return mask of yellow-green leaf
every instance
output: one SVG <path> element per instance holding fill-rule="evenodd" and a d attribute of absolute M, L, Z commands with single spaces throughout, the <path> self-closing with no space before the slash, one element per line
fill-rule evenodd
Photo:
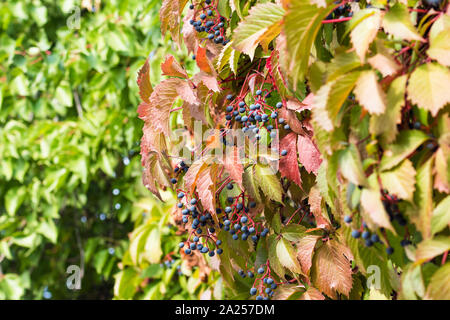
<path fill-rule="evenodd" d="M 364 9 L 357 12 L 352 19 L 354 21 L 360 21 L 353 29 L 350 34 L 351 40 L 357 54 L 362 62 L 366 61 L 365 60 L 365 56 L 370 44 L 375 38 L 381 23 L 381 15 L 380 10 L 375 8 L 369 9 Z"/>
<path fill-rule="evenodd" d="M 423 38 L 419 35 L 412 22 L 410 15 L 406 6 L 398 2 L 383 16 L 382 25 L 385 31 L 389 33 L 398 38 L 412 41 L 413 40 L 419 40 L 423 41 Z"/>
<path fill-rule="evenodd" d="M 390 194 L 395 194 L 398 198 L 407 200 L 412 201 L 413 196 L 415 188 L 415 176 L 416 172 L 410 160 L 405 159 L 401 164 L 394 168 L 388 171 L 381 172 L 380 175 L 384 187 L 388 190 Z"/>
<path fill-rule="evenodd" d="M 435 63 L 426 63 L 414 70 L 410 78 L 407 89 L 408 96 L 414 104 L 416 104 L 420 107 L 430 111 L 434 117 L 436 116 L 440 109 L 450 102 L 450 92 L 449 88 L 450 78 L 450 72 L 447 68 Z"/>
<path fill-rule="evenodd" d="M 258 44 L 262 42 L 266 44 L 278 35 L 281 29 L 281 20 L 284 14 L 284 10 L 280 5 L 268 2 L 255 5 L 250 9 L 249 14 L 243 21 L 239 23 L 238 27 L 235 29 L 233 39 L 233 46 L 235 49 L 247 54 L 253 59 L 255 50 Z"/>
<path fill-rule="evenodd" d="M 276 248 L 276 250 L 277 256 L 281 264 L 292 272 L 301 274 L 302 272 L 300 265 L 296 257 L 295 251 L 293 247 L 287 239 L 281 238 L 278 242 Z"/>
<path fill-rule="evenodd" d="M 356 97 L 360 103 L 369 113 L 374 114 L 380 114 L 384 113 L 386 106 L 386 96 L 378 81 L 375 71 L 370 70 L 362 72 L 357 81 L 354 91 Z"/>

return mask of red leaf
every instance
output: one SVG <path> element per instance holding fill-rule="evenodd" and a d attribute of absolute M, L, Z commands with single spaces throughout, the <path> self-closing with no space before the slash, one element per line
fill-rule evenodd
<path fill-rule="evenodd" d="M 284 118 L 289 125 L 292 131 L 298 134 L 306 134 L 304 130 L 301 122 L 299 121 L 295 112 L 285 107 L 284 107 L 279 111 L 279 116 L 280 118 Z"/>
<path fill-rule="evenodd" d="M 152 94 L 153 90 L 150 80 L 150 70 L 148 58 L 145 63 L 139 71 L 138 70 L 138 75 L 137 82 L 139 89 L 139 93 L 142 101 L 147 102 L 149 102 L 150 95 Z"/>
<path fill-rule="evenodd" d="M 321 155 L 318 149 L 314 143 L 309 137 L 300 135 L 298 137 L 298 142 L 297 147 L 298 145 L 299 161 L 309 173 L 312 172 L 317 175 L 317 172 L 322 162 Z"/>
<path fill-rule="evenodd" d="M 225 155 L 224 164 L 225 169 L 229 174 L 232 179 L 238 184 L 242 191 L 243 190 L 244 190 L 242 183 L 242 177 L 244 170 L 241 160 L 239 156 L 239 150 L 235 147 L 233 146 L 228 154 Z M 227 148 L 228 152 L 229 148 Z"/>
<path fill-rule="evenodd" d="M 297 159 L 297 149 L 296 145 L 297 141 L 297 135 L 294 133 L 290 133 L 284 137 L 280 142 L 280 150 L 287 150 L 287 156 L 281 156 L 279 163 L 279 168 L 282 176 L 286 177 L 294 182 L 301 187 L 301 178 L 299 170 L 299 167 Z"/>
<path fill-rule="evenodd" d="M 186 72 L 182 67 L 175 59 L 172 55 L 167 55 L 164 62 L 161 65 L 162 74 L 168 76 L 173 76 L 185 78 L 189 78 Z"/>
<path fill-rule="evenodd" d="M 203 71 L 207 73 L 212 73 L 212 69 L 210 64 L 206 55 L 206 49 L 202 47 L 198 47 L 197 50 L 196 58 L 196 62 L 199 68 Z"/>

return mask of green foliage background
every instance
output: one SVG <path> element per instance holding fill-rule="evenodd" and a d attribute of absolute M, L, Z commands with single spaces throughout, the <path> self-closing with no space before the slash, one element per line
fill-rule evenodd
<path fill-rule="evenodd" d="M 156 228 L 154 216 L 167 217 L 168 209 L 157 203 L 142 185 L 139 146 L 142 124 L 135 114 L 139 96 L 136 84 L 136 73 L 150 52 L 152 64 L 158 70 L 163 56 L 171 50 L 171 43 L 160 40 L 158 12 L 160 1 L 117 0 L 105 1 L 98 10 L 81 9 L 79 1 L 1 1 L 0 6 L 0 277 L 0 299 L 83 298 L 105 299 L 113 296 L 114 275 L 119 271 L 118 265 L 128 248 L 128 234 L 136 227 Z M 153 264 L 144 263 L 133 270 L 136 287 L 126 288 L 117 285 L 117 296 L 123 298 L 132 297 L 139 281 L 152 278 L 156 284 L 166 283 L 168 294 L 157 298 L 171 298 L 177 295 L 190 298 L 178 281 L 172 281 L 177 272 L 169 272 L 158 262 L 179 243 L 173 229 L 158 224 L 158 238 L 163 245 L 161 253 Z M 80 290 L 68 290 L 66 284 L 66 268 L 72 264 L 81 266 L 84 273 Z M 67 21 L 75 17 L 80 12 L 80 29 L 68 29 Z M 199 285 L 189 291 L 194 294 Z M 153 79 L 160 79 L 156 71 Z M 170 270 L 175 270 L 177 263 Z"/>

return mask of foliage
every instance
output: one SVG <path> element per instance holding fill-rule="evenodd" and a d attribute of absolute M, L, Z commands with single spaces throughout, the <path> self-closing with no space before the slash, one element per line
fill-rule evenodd
<path fill-rule="evenodd" d="M 157 205 L 141 184 L 141 170 L 137 153 L 141 124 L 135 116 L 138 90 L 134 84 L 136 72 L 151 48 L 154 63 L 158 65 L 166 52 L 170 52 L 170 46 L 159 40 L 158 1 L 143 2 L 138 0 L 97 2 L 84 1 L 81 9 L 78 2 L 69 0 L 58 2 L 42 0 L 33 2 L 17 1 L 2 2 L 0 9 L 0 140 L 0 299 L 81 298 L 109 299 L 113 294 L 113 278 L 128 246 L 127 234 L 133 229 L 133 222 Z M 66 286 L 66 269 L 71 265 L 79 265 L 84 273 L 81 283 L 81 290 L 69 290 Z M 184 291 L 176 281 L 169 286 L 171 291 L 178 293 Z M 76 10 L 80 10 L 79 29 L 67 27 L 70 21 L 76 27 Z"/>
<path fill-rule="evenodd" d="M 325 0 L 241 1 L 206 0 L 193 2 L 164 0 L 160 11 L 162 31 L 194 55 L 198 70 L 194 75 L 169 55 L 161 66 L 164 79 L 159 82 L 150 77 L 148 61 L 141 70 L 138 81 L 142 100 L 137 112 L 144 123 L 141 151 L 145 186 L 158 196 L 160 189 L 174 188 L 180 201 L 175 208 L 180 230 L 187 235 L 180 248 L 187 257 L 202 252 L 209 264 L 218 265 L 231 297 L 265 299 L 450 299 L 442 285 L 450 282 L 447 258 L 449 246 L 449 129 L 450 75 L 448 58 L 449 10 L 446 1 L 345 1 L 338 3 Z M 199 123 L 203 130 L 214 129 L 206 139 L 196 139 Z M 250 153 L 254 145 L 268 148 L 277 153 L 264 152 Z M 231 134 L 246 133 L 239 144 Z M 179 129 L 186 129 L 180 143 Z M 279 166 L 275 173 L 270 165 Z"/>
<path fill-rule="evenodd" d="M 178 232 L 172 217 L 171 212 L 175 203 L 173 193 L 168 191 L 163 195 L 166 202 L 162 204 L 155 199 L 143 199 L 135 204 L 136 210 L 133 214 L 135 221 L 135 228 L 130 237 L 130 243 L 121 263 L 121 270 L 117 275 L 114 290 L 115 299 L 144 299 L 148 300 L 169 299 L 184 300 L 207 299 L 222 299 L 223 295 L 222 281 L 211 269 L 196 258 L 181 260 L 177 251 L 179 243 L 182 239 L 182 235 Z M 152 209 L 147 212 L 148 207 Z"/>

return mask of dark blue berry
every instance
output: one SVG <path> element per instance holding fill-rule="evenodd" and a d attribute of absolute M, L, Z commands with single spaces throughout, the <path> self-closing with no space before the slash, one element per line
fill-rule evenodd
<path fill-rule="evenodd" d="M 356 230 L 353 230 L 351 234 L 352 237 L 356 239 L 360 237 L 361 233 L 360 235 L 360 231 Z"/>

